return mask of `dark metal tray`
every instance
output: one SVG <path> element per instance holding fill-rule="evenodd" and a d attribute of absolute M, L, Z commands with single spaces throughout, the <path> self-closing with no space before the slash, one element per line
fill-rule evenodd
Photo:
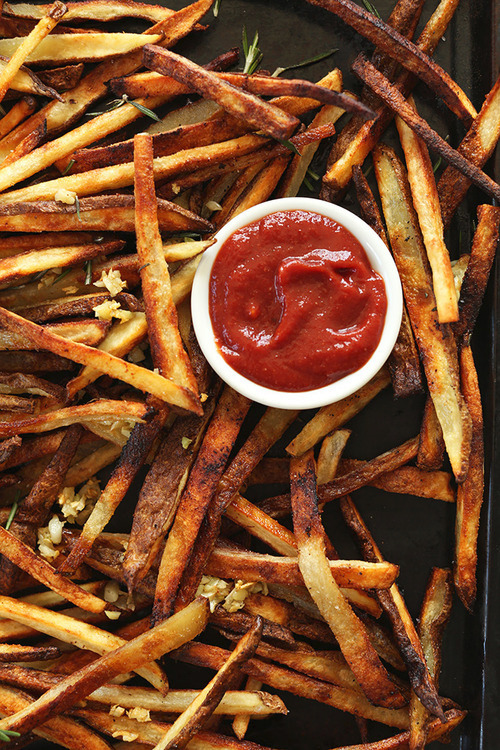
<path fill-rule="evenodd" d="M 455 596 L 452 618 L 444 636 L 441 690 L 470 711 L 462 726 L 451 735 L 450 750 L 494 750 L 500 745 L 500 631 L 497 624 L 500 617 L 500 553 L 500 507 L 492 502 L 495 490 L 500 484 L 500 458 L 495 419 L 500 396 L 495 387 L 500 360 L 495 329 L 498 310 L 497 284 L 490 287 L 473 342 L 482 389 L 486 431 L 487 488 L 479 542 L 478 598 L 474 615 L 468 615 Z M 371 51 L 371 46 L 331 14 L 307 4 L 306 0 L 222 0 L 218 18 L 208 15 L 209 28 L 183 41 L 176 49 L 202 64 L 231 47 L 240 45 L 243 25 L 250 40 L 258 29 L 259 45 L 264 54 L 262 67 L 272 71 L 278 66 L 288 66 L 333 48 L 339 48 L 334 56 L 288 75 L 316 80 L 334 66 L 341 67 L 346 88 L 360 89 L 348 68 L 359 50 Z M 412 615 L 418 613 L 431 567 L 453 564 L 454 507 L 444 503 L 368 489 L 356 492 L 356 500 L 387 560 L 400 565 L 400 584 Z M 495 0 L 463 0 L 434 57 L 459 83 L 478 108 L 486 92 L 491 88 L 495 55 Z M 247 738 L 271 747 L 295 750 L 310 748 L 321 750 L 361 741 L 354 718 L 322 705 L 283 694 L 290 715 L 251 723 Z M 386 391 L 352 422 L 353 433 L 348 446 L 348 456 L 370 458 L 418 433 L 423 405 L 421 397 L 397 401 Z M 419 109 L 440 133 L 450 132 L 450 142 L 456 146 L 464 129 L 422 85 L 417 90 Z M 472 190 L 448 241 L 458 254 L 469 250 L 476 204 L 486 198 Z M 358 556 L 345 532 L 339 512 L 331 502 L 325 514 L 325 525 L 341 554 Z M 192 668 L 183 667 L 172 678 L 172 685 L 192 686 Z M 394 4 L 393 0 L 375 0 L 382 18 L 387 18 Z M 438 2 L 431 2 L 424 10 L 424 22 Z M 176 9 L 185 5 L 184 0 L 173 0 L 169 5 Z M 355 207 L 349 193 L 344 201 Z M 49 744 L 40 742 L 34 746 L 45 749 Z"/>

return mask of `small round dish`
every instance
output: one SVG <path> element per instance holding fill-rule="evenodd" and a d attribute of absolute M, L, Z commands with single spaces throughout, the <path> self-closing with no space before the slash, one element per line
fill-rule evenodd
<path fill-rule="evenodd" d="M 397 339 L 401 323 L 403 300 L 400 278 L 391 254 L 383 241 L 362 219 L 344 208 L 318 199 L 297 197 L 272 200 L 255 206 L 239 214 L 220 229 L 215 236 L 215 242 L 203 255 L 194 278 L 191 300 L 193 326 L 200 346 L 208 362 L 218 375 L 235 390 L 252 400 L 267 406 L 285 409 L 312 409 L 336 402 L 352 394 L 368 382 L 381 368 L 389 356 Z M 217 345 L 210 315 L 210 282 L 213 264 L 224 242 L 237 230 L 277 211 L 308 211 L 328 217 L 342 225 L 360 242 L 371 266 L 384 280 L 387 303 L 387 308 L 380 341 L 368 361 L 357 370 L 327 385 L 315 389 L 303 391 L 279 391 L 256 383 L 236 371 L 223 357 Z"/>

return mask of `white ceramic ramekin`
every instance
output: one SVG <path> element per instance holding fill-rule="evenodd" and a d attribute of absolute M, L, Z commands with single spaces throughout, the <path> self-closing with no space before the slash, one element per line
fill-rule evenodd
<path fill-rule="evenodd" d="M 362 219 L 340 206 L 317 199 L 298 197 L 271 200 L 248 209 L 231 220 L 218 231 L 215 243 L 204 254 L 197 269 L 192 288 L 191 302 L 193 326 L 200 346 L 208 362 L 221 378 L 234 389 L 252 400 L 265 405 L 285 409 L 310 409 L 336 402 L 352 394 L 368 382 L 381 368 L 391 353 L 400 329 L 403 300 L 399 275 L 392 257 L 384 242 Z M 351 232 L 363 246 L 371 266 L 384 280 L 387 299 L 387 310 L 383 329 L 379 344 L 368 361 L 358 370 L 328 385 L 313 390 L 294 392 L 276 390 L 259 385 L 237 372 L 225 361 L 217 346 L 209 312 L 210 279 L 213 263 L 224 241 L 237 230 L 275 212 L 291 210 L 311 211 L 330 218 L 341 224 Z"/>

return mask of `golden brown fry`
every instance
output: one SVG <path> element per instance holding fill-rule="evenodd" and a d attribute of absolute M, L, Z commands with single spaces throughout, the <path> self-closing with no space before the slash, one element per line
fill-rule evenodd
<path fill-rule="evenodd" d="M 392 84 L 366 59 L 360 56 L 353 65 L 353 70 L 360 79 L 369 86 L 394 112 L 398 114 L 415 133 L 431 148 L 436 151 L 451 165 L 458 170 L 486 193 L 499 201 L 500 197 L 500 186 L 480 169 L 470 160 L 454 149 L 433 130 L 424 119 L 419 116 L 396 87 Z"/>
<path fill-rule="evenodd" d="M 241 667 L 243 672 L 278 690 L 283 690 L 339 708 L 350 713 L 379 721 L 390 726 L 408 728 L 408 715 L 406 709 L 388 709 L 373 705 L 358 691 L 353 691 L 324 682 L 274 664 L 267 663 L 254 657 Z M 226 650 L 193 641 L 175 652 L 174 658 L 189 663 L 216 669 L 220 668 L 231 653 Z"/>
<path fill-rule="evenodd" d="M 476 111 L 465 94 L 447 73 L 430 58 L 422 52 L 420 48 L 383 21 L 350 0 L 308 0 L 314 5 L 318 5 L 336 14 L 359 33 L 368 38 L 390 57 L 395 59 L 408 70 L 414 73 L 430 87 L 447 105 L 456 115 L 468 123 L 477 115 Z"/>
<path fill-rule="evenodd" d="M 145 66 L 165 75 L 172 76 L 177 80 L 188 85 L 205 97 L 215 101 L 233 116 L 240 118 L 252 125 L 255 129 L 260 130 L 277 139 L 288 139 L 299 124 L 297 118 L 282 111 L 250 94 L 235 88 L 217 77 L 213 72 L 207 71 L 181 56 L 150 44 L 144 50 L 143 58 Z"/>
<path fill-rule="evenodd" d="M 500 77 L 487 96 L 479 113 L 475 119 L 469 131 L 457 149 L 459 153 L 479 167 L 483 166 L 491 155 L 500 136 Z M 450 164 L 444 171 L 438 182 L 438 191 L 440 203 L 442 208 L 443 224 L 447 228 L 456 209 L 466 194 L 470 185 L 470 180 Z"/>
<path fill-rule="evenodd" d="M 445 445 L 442 431 L 431 396 L 427 396 L 425 405 L 423 418 L 420 431 L 420 436 L 419 449 L 417 457 L 417 466 L 425 470 L 434 470 L 442 468 L 445 449 Z"/>
<path fill-rule="evenodd" d="M 56 0 L 49 9 L 47 14 L 23 40 L 11 55 L 7 64 L 0 72 L 0 102 L 1 102 L 10 86 L 12 80 L 23 64 L 25 62 L 57 24 L 66 12 L 67 8 L 60 0 Z"/>
<path fill-rule="evenodd" d="M 42 348 L 70 359 L 84 365 L 89 365 L 153 395 L 162 400 L 188 410 L 193 410 L 194 406 L 185 389 L 156 373 L 145 369 L 100 350 L 93 349 L 85 345 L 70 341 L 47 331 L 36 324 L 0 307 L 0 322 L 10 331 L 16 332 L 26 337 L 35 348 Z"/>
<path fill-rule="evenodd" d="M 174 11 L 158 5 L 151 5 L 139 2 L 131 2 L 131 0 L 87 0 L 83 2 L 70 2 L 65 18 L 66 22 L 70 20 L 101 21 L 111 21 L 126 17 L 142 18 L 156 22 L 172 17 Z M 4 3 L 3 13 L 8 16 L 33 19 L 40 19 L 49 6 L 45 5 L 11 3 Z"/>
<path fill-rule="evenodd" d="M 190 560 L 197 535 L 209 504 L 225 468 L 229 455 L 250 405 L 247 399 L 226 387 L 222 394 L 204 438 L 184 491 L 181 497 L 173 525 L 167 538 L 158 575 L 153 612 L 154 621 L 159 621 L 169 615 L 173 608 L 176 595 L 183 573 Z"/>
<path fill-rule="evenodd" d="M 427 147 L 400 117 L 396 117 L 396 124 L 404 152 L 413 202 L 418 218 L 428 259 L 432 270 L 433 286 L 436 301 L 439 323 L 445 323 L 458 321 L 458 309 L 456 292 L 449 254 L 444 242 L 441 212 L 432 165 Z M 414 101 L 411 96 L 407 101 L 416 110 Z"/>
<path fill-rule="evenodd" d="M 477 536 L 479 527 L 480 511 L 483 499 L 484 483 L 484 453 L 483 418 L 480 391 L 472 352 L 469 346 L 464 346 L 461 351 L 460 362 L 462 391 L 472 418 L 472 441 L 468 472 L 463 483 L 457 488 L 457 510 L 455 528 L 455 556 L 454 579 L 456 590 L 465 606 L 472 611 L 476 595 Z"/>
<path fill-rule="evenodd" d="M 145 461 L 167 417 L 169 411 L 161 404 L 156 413 L 148 423 L 136 424 L 121 454 L 119 462 L 85 524 L 77 543 L 70 554 L 59 568 L 59 572 L 67 574 L 74 573 L 88 555 L 97 536 L 102 532 L 125 495 L 135 477 Z"/>
<path fill-rule="evenodd" d="M 17 662 L 25 662 L 50 660 L 58 657 L 61 652 L 56 646 L 35 646 L 11 644 L 0 644 L 0 663 Z"/>
<path fill-rule="evenodd" d="M 463 480 L 467 470 L 471 433 L 470 416 L 459 389 L 458 366 L 455 342 L 449 329 L 438 324 L 433 292 L 416 217 L 413 210 L 404 168 L 392 150 L 385 147 L 378 147 L 374 154 L 376 175 L 392 249 L 402 282 L 406 303 L 423 363 L 429 389 L 443 433 L 446 446 L 455 477 L 459 481 Z"/>
<path fill-rule="evenodd" d="M 322 407 L 285 449 L 291 456 L 299 456 L 311 448 L 328 433 L 340 427 L 360 411 L 384 388 L 389 384 L 390 378 L 387 370 L 382 369 L 368 384 L 349 397 L 329 406 Z"/>
<path fill-rule="evenodd" d="M 426 664 L 424 653 L 414 625 L 403 598 L 396 584 L 387 591 L 377 593 L 377 597 L 390 619 L 402 656 L 407 668 L 409 680 L 414 691 L 424 706 L 433 714 L 443 720 L 444 716 L 438 694 Z M 357 538 L 365 559 L 373 561 L 382 561 L 383 557 L 364 522 L 351 499 L 348 497 L 341 499 L 340 504 L 344 519 Z"/>
<path fill-rule="evenodd" d="M 156 746 L 156 750 L 169 750 L 174 747 L 182 748 L 188 743 L 192 736 L 204 726 L 223 696 L 227 686 L 238 673 L 242 665 L 253 656 L 260 640 L 262 632 L 262 622 L 261 618 L 256 618 L 255 623 L 240 640 L 223 666 L 183 713 L 178 718 L 162 739 Z"/>
<path fill-rule="evenodd" d="M 135 222 L 138 256 L 141 266 L 141 277 L 149 339 L 151 347 L 153 362 L 163 376 L 169 378 L 182 387 L 192 395 L 193 411 L 197 411 L 195 404 L 199 404 L 197 383 L 179 333 L 176 308 L 172 298 L 170 277 L 159 232 L 153 172 L 153 153 L 151 136 L 143 132 L 134 137 L 135 199 Z"/>
<path fill-rule="evenodd" d="M 194 602 L 182 611 L 165 622 L 102 656 L 97 660 L 61 681 L 57 686 L 47 691 L 30 706 L 0 721 L 0 729 L 26 732 L 34 727 L 70 707 L 108 680 L 124 672 L 139 668 L 148 661 L 159 658 L 172 649 L 178 648 L 184 643 L 199 634 L 206 624 L 207 614 L 207 602 L 202 599 Z"/>
<path fill-rule="evenodd" d="M 226 516 L 262 541 L 280 554 L 293 557 L 296 553 L 296 542 L 293 534 L 289 530 L 241 495 L 237 494 L 225 512 Z"/>
<path fill-rule="evenodd" d="M 291 462 L 291 493 L 294 528 L 298 549 L 298 564 L 307 587 L 313 599 L 332 630 L 346 659 L 363 691 L 372 703 L 389 708 L 399 708 L 406 702 L 380 661 L 369 640 L 366 630 L 345 599 L 331 573 L 331 569 L 325 552 L 324 531 L 319 514 L 316 487 L 315 467 L 313 453 L 310 451 L 300 458 L 293 458 Z"/>
<path fill-rule="evenodd" d="M 451 571 L 438 568 L 433 568 L 427 587 L 419 618 L 419 635 L 430 674 L 437 689 L 439 685 L 439 675 L 441 667 L 441 642 L 444 629 L 450 617 L 452 602 L 452 580 Z M 413 693 L 410 700 L 410 730 L 409 747 L 413 750 L 422 750 L 426 747 L 429 730 L 428 719 L 428 712 Z"/>
<path fill-rule="evenodd" d="M 0 139 L 2 139 L 21 122 L 35 110 L 36 105 L 33 97 L 26 96 L 13 105 L 7 114 L 0 119 Z"/>

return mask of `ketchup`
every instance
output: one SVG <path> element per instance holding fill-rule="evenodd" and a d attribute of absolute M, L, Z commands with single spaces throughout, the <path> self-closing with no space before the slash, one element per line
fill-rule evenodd
<path fill-rule="evenodd" d="M 373 353 L 381 337 L 387 305 L 384 281 L 371 267 L 361 244 L 344 226 L 325 216 L 308 211 L 296 210 L 275 212 L 234 232 L 223 244 L 213 265 L 210 283 L 210 314 L 217 344 L 224 359 L 238 372 L 254 382 L 272 389 L 289 392 L 311 390 L 327 385 L 361 368 Z"/>

